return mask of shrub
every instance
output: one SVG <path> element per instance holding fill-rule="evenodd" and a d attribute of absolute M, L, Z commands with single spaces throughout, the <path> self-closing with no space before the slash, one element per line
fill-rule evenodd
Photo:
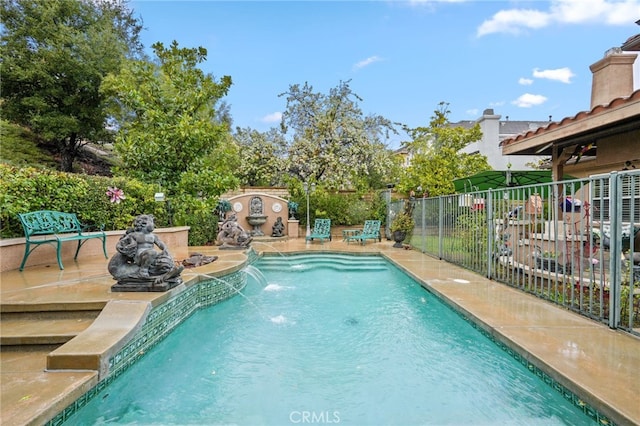
<path fill-rule="evenodd" d="M 170 200 L 173 212 L 173 225 L 190 227 L 188 244 L 191 246 L 200 246 L 215 241 L 217 232 L 217 225 L 218 217 L 216 211 L 219 205 L 213 198 L 204 198 L 194 197 L 188 194 L 181 194 Z"/>
<path fill-rule="evenodd" d="M 366 219 L 379 218 L 379 210 L 376 204 L 357 194 L 350 194 L 329 192 L 322 189 L 317 189 L 311 196 L 310 209 L 310 220 L 312 224 L 316 217 L 327 217 L 332 219 L 332 225 L 339 225 L 350 226 L 364 223 Z M 299 216 L 302 224 L 306 224 L 306 199 L 299 200 Z"/>
<path fill-rule="evenodd" d="M 127 179 L 73 174 L 27 167 L 20 168 L 0 163 L 0 237 L 5 238 L 22 237 L 23 233 L 17 214 L 37 210 L 54 210 L 76 213 L 82 222 L 97 226 L 104 224 L 106 230 L 125 229 L 130 226 L 137 215 L 145 213 L 152 214 L 158 218 L 158 226 L 166 226 L 165 206 L 155 202 L 153 197 L 155 190 L 154 186 Z M 122 203 L 112 203 L 106 193 L 109 187 L 117 187 L 123 190 L 126 198 Z"/>

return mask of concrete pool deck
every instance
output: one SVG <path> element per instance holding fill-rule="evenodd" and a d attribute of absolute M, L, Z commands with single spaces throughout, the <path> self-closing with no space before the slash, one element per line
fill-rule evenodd
<path fill-rule="evenodd" d="M 623 332 L 617 331 L 545 301 L 456 266 L 412 250 L 392 248 L 392 242 L 369 242 L 364 246 L 338 241 L 305 243 L 304 238 L 273 242 L 255 242 L 251 245 L 257 252 L 280 253 L 315 251 L 378 253 L 392 261 L 476 323 L 496 340 L 507 345 L 617 424 L 640 425 L 640 339 Z M 51 265 L 28 267 L 22 272 L 12 270 L 0 273 L 0 294 L 2 349 L 0 356 L 0 423 L 4 425 L 38 425 L 46 422 L 98 383 L 98 372 L 81 368 L 69 370 L 47 370 L 49 355 L 54 349 L 62 360 L 67 353 L 92 355 L 108 348 L 123 336 L 110 336 L 110 332 L 126 334 L 141 319 L 141 305 L 157 306 L 183 286 L 166 293 L 111 293 L 110 288 L 114 282 L 106 269 L 107 259 L 97 256 L 78 262 L 65 262 L 65 270 L 59 271 L 53 258 Z M 194 252 L 219 256 L 215 262 L 199 268 L 185 270 L 182 275 L 187 286 L 201 274 L 219 276 L 241 269 L 247 259 L 243 251 L 220 250 L 214 247 L 193 247 L 171 253 L 178 260 Z M 65 316 L 53 316 L 52 311 L 70 313 Z M 109 313 L 104 307 L 111 301 L 119 302 L 110 305 Z M 72 343 L 60 344 L 79 334 Z"/>

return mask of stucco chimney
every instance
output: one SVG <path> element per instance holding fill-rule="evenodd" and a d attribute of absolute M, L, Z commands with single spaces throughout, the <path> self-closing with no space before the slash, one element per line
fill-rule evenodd
<path fill-rule="evenodd" d="M 592 75 L 591 109 L 598 105 L 604 105 L 610 103 L 614 98 L 629 96 L 633 91 L 633 64 L 638 54 L 622 53 L 621 48 L 613 48 L 606 52 L 604 58 L 590 66 Z"/>

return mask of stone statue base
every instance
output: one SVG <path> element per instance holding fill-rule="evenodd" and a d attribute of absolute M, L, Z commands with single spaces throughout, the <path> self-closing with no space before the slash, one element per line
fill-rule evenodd
<path fill-rule="evenodd" d="M 111 288 L 111 292 L 164 292 L 169 290 L 177 286 L 183 282 L 179 279 L 175 281 L 163 282 L 158 284 L 150 283 L 134 283 L 130 281 L 126 283 L 120 283 L 114 284 Z"/>
<path fill-rule="evenodd" d="M 111 286 L 111 292 L 163 292 L 173 288 L 183 283 L 180 273 L 185 269 L 182 265 L 174 268 L 163 275 L 160 276 L 144 278 L 140 277 L 128 277 Z"/>
<path fill-rule="evenodd" d="M 244 250 L 250 248 L 247 246 L 234 245 L 230 244 L 224 243 L 217 248 L 220 250 Z"/>

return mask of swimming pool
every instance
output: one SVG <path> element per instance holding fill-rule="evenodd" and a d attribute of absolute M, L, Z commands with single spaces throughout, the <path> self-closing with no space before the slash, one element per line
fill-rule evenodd
<path fill-rule="evenodd" d="M 165 339 L 94 398 L 68 421 L 75 424 L 235 424 L 239 425 L 280 424 L 450 424 L 586 425 L 595 423 L 569 401 L 401 271 L 380 257 L 313 254 L 296 256 L 277 256 L 260 259 L 254 266 L 263 273 L 250 279 L 242 295 L 195 313 Z"/>

